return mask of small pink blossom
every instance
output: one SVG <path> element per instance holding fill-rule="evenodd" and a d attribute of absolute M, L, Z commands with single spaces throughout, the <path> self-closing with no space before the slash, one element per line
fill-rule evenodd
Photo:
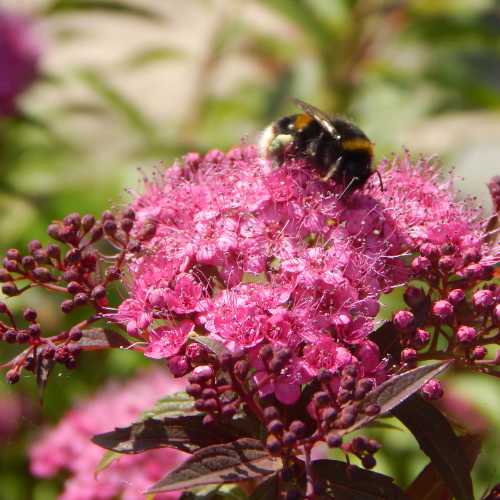
<path fill-rule="evenodd" d="M 158 370 L 146 373 L 125 384 L 111 383 L 89 400 L 82 402 L 67 413 L 56 427 L 45 432 L 30 448 L 31 471 L 35 476 L 47 478 L 52 477 L 64 470 L 69 473 L 69 478 L 65 481 L 64 490 L 59 496 L 59 500 L 111 500 L 118 497 L 127 500 L 135 500 L 142 497 L 145 490 L 182 461 L 186 455 L 176 450 L 168 448 L 158 449 L 135 455 L 124 455 L 95 477 L 95 471 L 104 451 L 89 440 L 93 435 L 111 430 L 115 427 L 127 426 L 158 399 L 167 393 L 175 391 L 180 385 L 172 381 L 164 371 Z M 175 492 L 157 496 L 158 499 L 169 500 L 179 498 L 180 494 Z"/>
<path fill-rule="evenodd" d="M 165 326 L 161 326 L 153 330 L 150 335 L 149 344 L 145 352 L 145 356 L 156 359 L 168 358 L 177 354 L 186 343 L 188 335 L 193 330 L 194 324 L 191 322 L 186 320 L 181 322 L 176 326 L 172 327 Z"/>

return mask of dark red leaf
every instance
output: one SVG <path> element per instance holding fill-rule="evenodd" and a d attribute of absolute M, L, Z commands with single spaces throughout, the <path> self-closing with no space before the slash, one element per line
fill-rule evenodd
<path fill-rule="evenodd" d="M 396 408 L 392 412 L 411 432 L 417 440 L 421 448 L 429 457 L 434 467 L 439 473 L 442 479 L 454 495 L 457 500 L 473 500 L 473 492 L 470 474 L 470 463 L 459 439 L 446 419 L 433 405 L 418 395 L 414 395 Z"/>
<path fill-rule="evenodd" d="M 198 450 L 188 460 L 150 488 L 146 493 L 156 493 L 193 488 L 209 484 L 231 483 L 249 480 L 266 476 L 282 469 L 282 463 L 280 459 L 270 455 L 259 440 L 248 438 L 244 438 L 233 442 L 211 446 Z"/>
<path fill-rule="evenodd" d="M 315 477 L 325 482 L 326 490 L 326 498 L 333 498 L 337 500 L 405 500 L 405 496 L 402 490 L 398 486 L 393 483 L 393 478 L 338 461 L 332 460 L 319 460 L 312 463 Z"/>
<path fill-rule="evenodd" d="M 406 494 L 409 500 L 452 500 L 453 496 L 442 479 L 441 476 L 432 463 L 431 461 L 420 473 L 406 491 Z M 481 446 L 481 437 L 476 435 L 467 435 L 460 437 L 460 441 L 467 458 L 470 469 L 471 470 L 479 454 Z"/>
<path fill-rule="evenodd" d="M 151 418 L 136 422 L 125 428 L 118 428 L 113 431 L 93 436 L 92 441 L 99 446 L 119 453 L 130 454 L 140 453 L 146 450 L 164 447 L 171 447 L 190 453 L 206 446 L 229 442 L 249 435 L 255 426 L 249 418 L 237 416 L 229 422 L 222 423 L 216 422 L 212 424 L 203 424 L 203 415 L 185 415 L 187 416 L 168 417 L 160 420 Z"/>
<path fill-rule="evenodd" d="M 366 425 L 373 420 L 390 412 L 418 390 L 430 379 L 435 377 L 445 370 L 451 365 L 452 361 L 446 361 L 422 366 L 392 377 L 367 395 L 363 403 L 365 405 L 372 404 L 376 404 L 380 406 L 381 410 L 378 415 L 364 415 L 360 418 L 350 427 L 339 432 L 342 434 L 347 434 Z"/>

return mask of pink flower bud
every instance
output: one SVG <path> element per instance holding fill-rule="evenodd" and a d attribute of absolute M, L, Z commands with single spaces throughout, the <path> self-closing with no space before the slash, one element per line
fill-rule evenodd
<path fill-rule="evenodd" d="M 496 323 L 500 323 L 500 304 L 497 304 L 494 309 L 493 316 L 493 318 Z"/>
<path fill-rule="evenodd" d="M 433 260 L 437 259 L 440 255 L 440 251 L 438 247 L 436 245 L 429 243 L 425 243 L 421 245 L 419 249 L 422 256 L 427 258 Z"/>
<path fill-rule="evenodd" d="M 404 293 L 404 299 L 407 305 L 412 308 L 415 308 L 419 306 L 425 298 L 425 292 L 420 288 L 409 286 Z"/>
<path fill-rule="evenodd" d="M 406 331 L 410 329 L 414 326 L 414 320 L 415 322 L 414 314 L 409 311 L 403 310 L 397 312 L 394 317 L 393 321 L 395 325 L 398 329 L 402 331 Z"/>
<path fill-rule="evenodd" d="M 471 356 L 473 360 L 481 360 L 485 358 L 487 354 L 487 349 L 483 346 L 476 346 L 472 351 Z"/>
<path fill-rule="evenodd" d="M 442 321 L 447 321 L 453 314 L 454 310 L 452 304 L 446 300 L 439 300 L 434 303 L 432 307 L 432 312 L 434 316 Z"/>
<path fill-rule="evenodd" d="M 438 264 L 439 267 L 442 271 L 447 273 L 453 270 L 455 265 L 455 262 L 453 258 L 449 256 L 444 256 L 439 259 Z"/>
<path fill-rule="evenodd" d="M 420 275 L 424 274 L 432 268 L 432 264 L 430 260 L 426 257 L 416 257 L 412 262 L 411 267 L 415 274 Z"/>
<path fill-rule="evenodd" d="M 431 379 L 423 385 L 421 390 L 422 394 L 426 399 L 431 400 L 435 400 L 440 399 L 443 395 L 443 389 L 441 383 L 435 379 Z"/>
<path fill-rule="evenodd" d="M 185 375 L 191 370 L 191 366 L 186 356 L 174 356 L 168 360 L 168 367 L 173 376 L 177 378 Z"/>
<path fill-rule="evenodd" d="M 450 291 L 449 295 L 448 293 L 448 299 L 451 304 L 456 305 L 461 302 L 465 299 L 465 292 L 461 289 L 456 288 Z"/>
<path fill-rule="evenodd" d="M 427 331 L 421 328 L 417 329 L 413 338 L 413 342 L 416 347 L 420 348 L 427 344 L 430 339 L 430 333 Z"/>
<path fill-rule="evenodd" d="M 412 365 L 416 362 L 417 358 L 417 353 L 415 349 L 409 348 L 407 348 L 402 350 L 401 355 L 401 361 L 408 364 Z"/>
<path fill-rule="evenodd" d="M 481 311 L 487 311 L 493 307 L 494 303 L 494 298 L 493 293 L 489 290 L 481 290 L 474 293 L 473 298 L 473 303 L 476 308 Z"/>
<path fill-rule="evenodd" d="M 473 327 L 465 326 L 464 325 L 459 327 L 456 333 L 457 338 L 460 343 L 465 344 L 470 344 L 474 342 L 478 337 L 478 333 Z"/>
<path fill-rule="evenodd" d="M 197 377 L 198 379 L 202 380 L 206 380 L 212 377 L 214 372 L 212 367 L 208 365 L 203 365 L 196 367 L 193 371 L 193 375 Z"/>

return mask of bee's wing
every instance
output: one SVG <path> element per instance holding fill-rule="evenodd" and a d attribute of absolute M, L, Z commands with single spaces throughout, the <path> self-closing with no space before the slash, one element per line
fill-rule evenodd
<path fill-rule="evenodd" d="M 322 127 L 325 130 L 335 138 L 339 137 L 339 133 L 333 124 L 331 118 L 325 113 L 314 106 L 307 103 L 297 98 L 292 98 L 293 102 L 305 113 L 316 120 Z"/>

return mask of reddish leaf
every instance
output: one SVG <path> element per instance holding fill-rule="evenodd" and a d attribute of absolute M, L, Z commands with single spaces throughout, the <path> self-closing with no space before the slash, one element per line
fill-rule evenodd
<path fill-rule="evenodd" d="M 102 350 L 112 348 L 122 348 L 130 346 L 130 342 L 117 332 L 113 330 L 94 328 L 96 329 L 84 330 L 83 335 L 80 341 L 72 344 L 80 346 L 84 350 Z"/>
<path fill-rule="evenodd" d="M 326 498 L 333 498 L 337 500 L 403 500 L 406 498 L 403 492 L 398 486 L 393 483 L 393 478 L 338 461 L 332 460 L 319 460 L 312 463 L 315 477 L 324 481 L 326 488 Z"/>
<path fill-rule="evenodd" d="M 422 366 L 417 368 L 392 377 L 367 395 L 363 403 L 366 404 L 376 404 L 380 406 L 381 410 L 378 415 L 365 415 L 360 418 L 350 427 L 341 431 L 340 434 L 346 434 L 365 426 L 374 419 L 386 414 L 390 412 L 418 390 L 430 379 L 435 377 L 448 368 L 452 362 L 446 361 Z"/>
<path fill-rule="evenodd" d="M 430 462 L 420 473 L 406 491 L 406 494 L 409 500 L 452 500 L 453 496 L 442 479 L 432 462 Z M 460 442 L 467 458 L 470 471 L 473 467 L 481 448 L 481 438 L 476 435 L 467 435 L 460 438 Z"/>
<path fill-rule="evenodd" d="M 432 405 L 419 396 L 415 395 L 393 410 L 393 414 L 408 428 L 418 441 L 421 448 L 429 457 L 434 467 L 439 473 L 442 479 L 454 495 L 457 500 L 473 500 L 472 482 L 470 476 L 470 463 L 459 439 L 444 416 Z"/>
<path fill-rule="evenodd" d="M 233 483 L 266 476 L 282 469 L 282 463 L 280 459 L 270 455 L 259 440 L 249 438 L 245 438 L 229 443 L 211 446 L 199 450 L 188 460 L 150 488 L 146 493 L 157 493 L 192 488 L 209 484 Z"/>
<path fill-rule="evenodd" d="M 187 416 L 168 417 L 160 420 L 151 418 L 139 421 L 125 428 L 118 428 L 113 431 L 93 436 L 92 441 L 99 446 L 119 453 L 130 454 L 140 453 L 146 450 L 164 447 L 171 447 L 190 453 L 204 447 L 211 445 L 230 442 L 242 437 L 248 436 L 255 427 L 250 419 L 237 416 L 229 422 L 223 423 L 203 424 L 203 415 L 185 415 Z"/>

